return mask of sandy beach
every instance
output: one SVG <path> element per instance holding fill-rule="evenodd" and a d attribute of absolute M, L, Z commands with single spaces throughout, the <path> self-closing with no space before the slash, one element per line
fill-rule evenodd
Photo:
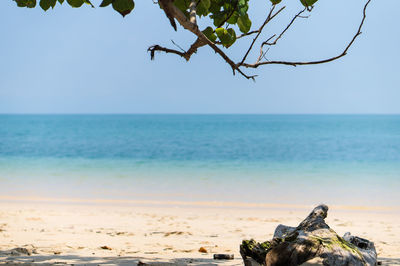
<path fill-rule="evenodd" d="M 90 202 L 80 202 L 76 200 L 54 201 L 47 199 L 0 199 L 0 264 L 53 264 L 96 265 L 100 264 L 135 265 L 140 262 L 161 264 L 168 263 L 183 265 L 243 265 L 238 249 L 242 239 L 269 240 L 272 236 L 275 228 L 279 223 L 296 226 L 309 212 L 314 206 L 289 205 L 275 206 L 255 206 L 245 205 L 234 207 L 228 204 L 208 203 L 186 203 L 170 202 L 162 205 L 150 202 L 115 203 L 94 201 Z M 372 209 L 356 207 L 330 206 L 327 221 L 329 225 L 341 235 L 348 231 L 375 242 L 379 258 L 383 265 L 400 265 L 400 213 L 394 209 Z M 234 254 L 234 260 L 220 261 L 212 259 L 215 253 Z"/>

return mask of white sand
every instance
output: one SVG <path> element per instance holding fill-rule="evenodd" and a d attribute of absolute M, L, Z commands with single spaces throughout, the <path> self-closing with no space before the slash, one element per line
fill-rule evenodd
<path fill-rule="evenodd" d="M 43 264 L 119 264 L 134 265 L 140 260 L 144 262 L 171 262 L 178 264 L 203 265 L 207 264 L 230 265 L 243 265 L 238 249 L 242 239 L 253 238 L 260 241 L 271 240 L 275 227 L 280 223 L 295 226 L 305 218 L 314 206 L 267 206 L 217 207 L 219 204 L 198 204 L 193 205 L 173 203 L 160 206 L 155 204 L 125 204 L 114 205 L 103 203 L 92 204 L 86 203 L 52 203 L 48 201 L 31 201 L 27 203 L 13 199 L 7 201 L 3 198 L 0 202 L 0 264 L 12 263 Z M 351 208 L 347 209 L 331 206 L 326 222 L 341 235 L 348 231 L 355 235 L 374 241 L 379 255 L 379 259 L 385 265 L 400 265 L 400 212 L 387 210 L 374 210 Z M 234 254 L 235 259 L 230 261 L 216 261 L 212 258 L 214 253 L 223 253 Z M 11 250 L 18 247 L 25 247 L 38 253 L 29 256 L 22 254 L 10 254 Z M 209 253 L 201 253 L 197 250 L 203 246 Z M 101 249 L 106 246 L 111 249 Z"/>

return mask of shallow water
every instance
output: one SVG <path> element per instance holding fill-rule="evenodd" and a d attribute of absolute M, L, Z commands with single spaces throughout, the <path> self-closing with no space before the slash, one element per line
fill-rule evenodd
<path fill-rule="evenodd" d="M 310 204 L 325 202 L 335 204 L 400 206 L 400 168 L 400 116 L 380 115 L 231 115 L 0 115 L 0 193 L 7 195 L 117 199 L 180 200 L 185 201 L 234 201 L 264 203 L 287 203 Z"/>

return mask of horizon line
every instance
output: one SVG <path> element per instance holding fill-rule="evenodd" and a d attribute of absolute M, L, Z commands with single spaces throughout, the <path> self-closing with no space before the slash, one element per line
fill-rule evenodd
<path fill-rule="evenodd" d="M 44 113 L 46 112 L 40 113 L 41 112 L 35 113 L 1 113 L 0 111 L 0 115 L 400 115 L 400 113 L 100 113 L 102 112 L 96 113 L 83 113 L 85 112 L 79 113 Z"/>

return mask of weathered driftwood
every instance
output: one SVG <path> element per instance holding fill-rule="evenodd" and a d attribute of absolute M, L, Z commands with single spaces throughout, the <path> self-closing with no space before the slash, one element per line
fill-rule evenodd
<path fill-rule="evenodd" d="M 354 236 L 347 232 L 342 238 L 324 222 L 327 215 L 328 207 L 325 205 L 319 205 L 296 227 L 291 227 L 283 225 L 279 225 L 276 229 L 272 240 L 259 243 L 253 240 L 244 240 L 240 248 L 240 252 L 246 266 L 257 265 L 277 266 L 281 265 L 289 266 L 300 265 L 314 258 L 321 257 L 323 265 L 336 266 L 341 266 L 376 265 L 377 257 L 376 251 L 373 243 L 365 239 Z"/>

